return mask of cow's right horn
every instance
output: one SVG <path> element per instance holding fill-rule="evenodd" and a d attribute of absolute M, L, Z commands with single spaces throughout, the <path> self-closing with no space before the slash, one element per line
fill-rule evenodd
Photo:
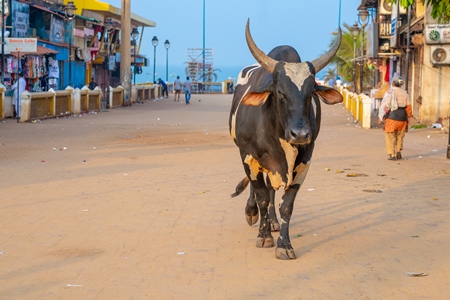
<path fill-rule="evenodd" d="M 274 70 L 277 63 L 277 61 L 273 59 L 268 56 L 262 51 L 257 47 L 252 38 L 249 27 L 249 18 L 246 25 L 246 39 L 248 47 L 253 56 L 264 69 L 271 73 L 273 73 Z"/>
<path fill-rule="evenodd" d="M 341 40 L 342 34 L 341 28 L 339 27 L 338 31 L 338 35 L 335 40 L 334 43 L 330 49 L 324 54 L 321 57 L 317 58 L 311 62 L 315 68 L 315 72 L 317 73 L 321 70 L 330 62 L 337 52 L 339 48 Z"/>

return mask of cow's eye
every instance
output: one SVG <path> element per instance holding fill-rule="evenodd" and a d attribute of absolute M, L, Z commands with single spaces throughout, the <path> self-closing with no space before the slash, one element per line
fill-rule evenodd
<path fill-rule="evenodd" d="M 278 90 L 277 92 L 280 97 L 285 98 L 285 96 L 282 91 Z"/>

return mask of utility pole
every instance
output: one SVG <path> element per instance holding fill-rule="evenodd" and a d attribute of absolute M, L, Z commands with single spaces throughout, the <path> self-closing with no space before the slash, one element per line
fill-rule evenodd
<path fill-rule="evenodd" d="M 124 105 L 128 106 L 131 105 L 131 71 L 130 73 L 131 65 L 131 47 L 130 43 L 131 33 L 131 6 L 130 4 L 131 0 L 122 0 L 121 3 L 121 52 L 120 71 L 120 75 L 121 83 L 124 89 Z"/>

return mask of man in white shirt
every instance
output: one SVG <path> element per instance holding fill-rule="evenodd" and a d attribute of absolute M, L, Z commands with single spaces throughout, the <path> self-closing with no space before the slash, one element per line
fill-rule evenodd
<path fill-rule="evenodd" d="M 175 96 L 174 101 L 178 101 L 178 102 L 180 101 L 181 85 L 180 76 L 177 76 L 177 78 L 174 82 L 174 86 Z"/>
<path fill-rule="evenodd" d="M 342 82 L 340 78 L 340 77 L 337 76 L 336 79 L 336 86 L 338 89 L 341 85 L 342 87 Z"/>
<path fill-rule="evenodd" d="M 18 119 L 21 117 L 21 95 L 26 89 L 26 82 L 24 78 L 23 79 L 23 74 L 21 71 L 19 74 L 19 79 L 11 86 L 11 90 L 14 90 L 12 102 L 13 104 L 15 117 Z"/>

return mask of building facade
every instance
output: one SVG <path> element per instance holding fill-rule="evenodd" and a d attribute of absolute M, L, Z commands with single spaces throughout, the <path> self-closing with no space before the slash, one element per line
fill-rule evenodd
<path fill-rule="evenodd" d="M 430 16 L 431 7 L 424 7 L 421 0 L 416 0 L 409 10 L 396 5 L 392 5 L 384 0 L 362 0 L 358 10 L 365 8 L 370 12 L 371 21 L 367 31 L 367 51 L 364 58 L 378 66 L 375 86 L 388 85 L 394 73 L 398 73 L 407 81 L 405 85 L 411 98 L 413 109 L 413 115 L 420 123 L 428 125 L 438 122 L 447 127 L 450 103 L 450 24 L 440 24 Z"/>
<path fill-rule="evenodd" d="M 37 52 L 30 53 L 2 52 L 2 58 L 3 64 L 2 73 L 5 85 L 9 85 L 16 79 L 18 72 L 23 72 L 29 91 L 40 91 L 51 88 L 55 89 L 63 89 L 70 85 L 75 88 L 81 88 L 89 83 L 92 76 L 104 90 L 108 83 L 112 86 L 120 86 L 120 69 L 121 47 L 122 43 L 131 43 L 131 38 L 122 40 L 120 34 L 122 26 L 121 17 L 121 10 L 109 4 L 94 0 L 73 0 L 77 10 L 73 20 L 68 19 L 64 10 L 69 1 L 65 0 L 5 0 L 5 21 L 6 29 L 5 36 L 12 38 L 16 37 L 37 38 Z M 140 33 L 144 27 L 155 27 L 156 23 L 131 13 L 131 27 L 141 28 Z M 136 65 L 141 66 L 146 63 L 145 57 L 137 53 Z M 44 77 L 47 87 L 42 86 L 44 81 L 39 80 Z"/>

